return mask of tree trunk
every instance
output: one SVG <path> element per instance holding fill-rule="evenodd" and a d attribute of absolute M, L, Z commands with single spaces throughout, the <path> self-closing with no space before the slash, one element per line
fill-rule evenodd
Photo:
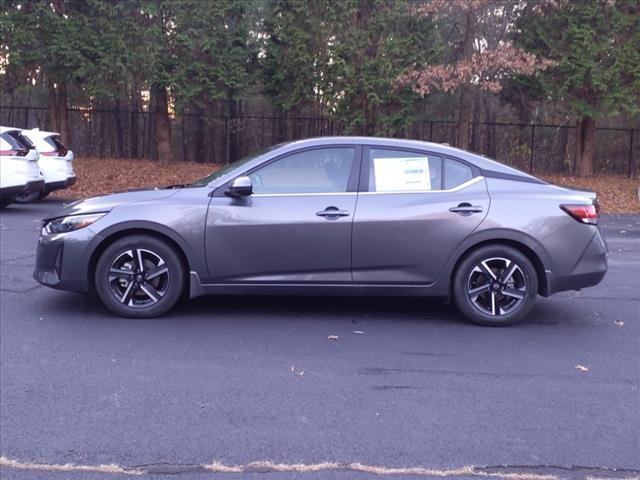
<path fill-rule="evenodd" d="M 162 86 L 153 85 L 151 92 L 154 108 L 154 120 L 155 140 L 160 164 L 165 165 L 171 163 L 173 160 L 171 140 L 171 127 L 168 109 L 168 96 L 166 88 Z"/>
<path fill-rule="evenodd" d="M 71 131 L 69 124 L 69 118 L 67 100 L 67 90 L 65 82 L 60 82 L 57 86 L 57 112 L 59 116 L 59 132 L 63 142 L 69 145 L 72 145 Z"/>
<path fill-rule="evenodd" d="M 459 108 L 458 135 L 457 142 L 458 148 L 469 149 L 470 139 L 469 131 L 473 113 L 473 105 L 474 99 L 472 93 L 471 88 L 463 85 L 461 89 Z M 465 25 L 462 56 L 463 60 L 470 59 L 473 53 L 473 43 L 475 39 L 475 29 L 476 21 L 472 8 L 467 8 L 465 15 Z"/>
<path fill-rule="evenodd" d="M 595 149 L 595 121 L 593 117 L 588 116 L 584 116 L 578 119 L 576 130 L 576 172 L 578 177 L 587 177 L 593 175 L 593 160 Z"/>
<path fill-rule="evenodd" d="M 47 83 L 48 83 L 48 123 L 47 128 L 52 131 L 60 131 L 59 116 L 57 112 L 57 106 L 58 102 L 56 89 L 53 80 L 49 79 Z"/>
<path fill-rule="evenodd" d="M 571 173 L 572 169 L 571 161 L 568 149 L 568 128 L 560 128 L 559 135 L 558 134 L 560 147 L 559 149 L 561 157 L 560 162 L 561 168 L 567 168 Z M 554 160 L 551 170 L 553 170 L 553 166 L 557 163 Z"/>
<path fill-rule="evenodd" d="M 473 101 L 471 92 L 468 88 L 463 87 L 460 97 L 457 146 L 462 149 L 469 149 L 470 137 L 469 131 L 473 112 Z"/>
<path fill-rule="evenodd" d="M 480 138 L 481 138 L 480 125 L 480 116 L 481 110 L 479 102 L 478 96 L 476 95 L 473 101 L 472 123 L 471 128 L 471 137 L 470 142 L 471 150 L 476 153 L 481 153 Z"/>
<path fill-rule="evenodd" d="M 230 94 L 228 97 L 228 114 L 229 120 L 228 124 L 229 146 L 229 156 L 227 160 L 228 163 L 238 161 L 238 127 L 237 102 Z"/>
<path fill-rule="evenodd" d="M 130 158 L 139 158 L 139 151 L 138 144 L 139 138 L 138 113 L 141 109 L 139 103 L 137 99 L 139 94 L 138 89 L 134 87 L 131 93 L 131 109 L 130 128 L 131 132 L 130 143 Z"/>
<path fill-rule="evenodd" d="M 116 139 L 117 150 L 117 154 L 119 158 L 124 158 L 124 136 L 121 115 L 121 109 L 120 98 L 116 98 L 115 111 Z"/>
<path fill-rule="evenodd" d="M 205 130 L 206 127 L 205 122 L 205 111 L 202 107 L 198 105 L 195 109 L 197 116 L 195 117 L 196 125 L 196 131 L 194 144 L 195 150 L 194 154 L 196 162 L 201 162 L 203 163 L 207 161 L 205 147 L 205 139 L 206 135 Z"/>
<path fill-rule="evenodd" d="M 495 123 L 496 117 L 494 109 L 492 104 L 488 97 L 484 96 L 485 117 L 487 125 L 486 142 L 485 152 L 488 157 L 494 159 L 497 157 L 496 139 L 496 127 Z"/>

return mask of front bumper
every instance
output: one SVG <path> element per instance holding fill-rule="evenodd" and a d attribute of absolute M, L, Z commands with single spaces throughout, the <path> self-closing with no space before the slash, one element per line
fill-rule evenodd
<path fill-rule="evenodd" d="M 589 243 L 577 261 L 572 270 L 568 275 L 554 275 L 551 271 L 546 271 L 548 288 L 547 295 L 568 290 L 579 290 L 583 288 L 594 286 L 601 282 L 606 274 L 608 267 L 607 262 L 608 252 L 608 248 L 604 237 L 598 228 Z"/>
<path fill-rule="evenodd" d="M 88 276 L 93 242 L 100 242 L 102 237 L 94 233 L 88 227 L 76 231 L 54 235 L 41 235 L 37 243 L 35 269 L 33 275 L 34 279 L 43 285 L 58 289 L 85 292 L 90 290 L 91 282 Z"/>

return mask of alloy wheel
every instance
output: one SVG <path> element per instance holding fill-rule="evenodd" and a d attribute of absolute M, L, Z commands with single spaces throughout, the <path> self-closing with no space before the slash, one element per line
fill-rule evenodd
<path fill-rule="evenodd" d="M 111 293 L 120 303 L 135 308 L 153 305 L 160 301 L 167 292 L 170 280 L 168 267 L 163 259 L 156 253 L 147 249 L 138 248 L 128 250 L 118 255 L 109 268 L 108 281 Z"/>
<path fill-rule="evenodd" d="M 527 289 L 527 280 L 522 269 L 515 261 L 501 257 L 493 257 L 481 261 L 472 269 L 467 282 L 467 294 L 474 308 L 486 315 L 498 316 L 505 315 L 516 310 L 525 300 Z"/>

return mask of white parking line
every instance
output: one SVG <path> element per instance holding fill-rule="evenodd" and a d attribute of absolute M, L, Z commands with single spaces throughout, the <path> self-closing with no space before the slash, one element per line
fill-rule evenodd
<path fill-rule="evenodd" d="M 409 475 L 429 477 L 451 477 L 468 476 L 501 478 L 511 480 L 559 480 L 556 475 L 543 475 L 526 472 L 510 472 L 488 471 L 482 470 L 478 467 L 470 466 L 448 469 L 433 469 L 422 467 L 389 467 L 370 465 L 359 463 L 346 463 L 326 462 L 310 464 L 298 463 L 294 464 L 276 463 L 269 461 L 255 461 L 246 464 L 238 465 L 227 465 L 220 462 L 214 462 L 207 464 L 193 465 L 200 468 L 205 472 L 214 473 L 251 473 L 260 472 L 265 473 L 274 472 L 309 473 L 327 471 L 348 471 L 381 475 Z M 0 456 L 0 467 L 18 470 L 57 472 L 83 472 L 102 473 L 118 475 L 122 474 L 131 475 L 154 475 L 149 467 L 125 467 L 115 464 L 98 465 L 56 464 L 24 462 Z"/>

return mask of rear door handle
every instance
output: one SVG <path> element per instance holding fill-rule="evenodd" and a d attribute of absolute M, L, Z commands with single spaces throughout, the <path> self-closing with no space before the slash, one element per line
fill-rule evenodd
<path fill-rule="evenodd" d="M 464 202 L 455 207 L 449 209 L 450 212 L 457 213 L 463 215 L 470 215 L 474 213 L 479 213 L 483 211 L 483 207 L 479 206 L 472 205 L 469 203 Z"/>
<path fill-rule="evenodd" d="M 329 220 L 334 220 L 340 217 L 349 216 L 350 212 L 345 210 L 341 210 L 333 206 L 329 206 L 325 210 L 316 212 L 316 216 L 321 216 Z"/>

